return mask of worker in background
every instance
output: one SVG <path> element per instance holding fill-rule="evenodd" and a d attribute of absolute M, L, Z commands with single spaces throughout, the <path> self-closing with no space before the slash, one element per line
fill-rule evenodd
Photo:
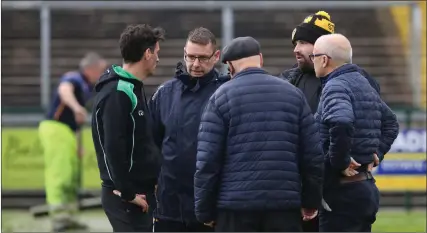
<path fill-rule="evenodd" d="M 79 160 L 78 156 L 82 156 L 82 150 L 78 150 L 78 138 L 81 133 L 81 127 L 85 122 L 88 116 L 84 105 L 90 96 L 92 86 L 99 78 L 106 66 L 106 61 L 96 53 L 89 53 L 81 60 L 78 71 L 69 72 L 63 75 L 55 92 L 52 103 L 47 114 L 47 118 L 40 123 L 39 128 L 39 135 L 42 146 L 44 150 L 45 168 L 45 186 L 47 201 L 50 208 L 50 215 L 52 219 L 52 227 L 55 232 L 73 229 L 84 229 L 87 227 L 80 223 L 75 219 L 75 215 L 78 209 L 77 199 L 80 182 L 80 173 Z"/>

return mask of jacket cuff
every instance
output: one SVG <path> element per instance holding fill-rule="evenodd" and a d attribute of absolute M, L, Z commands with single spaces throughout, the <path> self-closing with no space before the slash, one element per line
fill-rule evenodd
<path fill-rule="evenodd" d="M 312 198 L 304 197 L 306 195 L 303 195 L 302 200 L 301 207 L 307 209 L 320 209 L 321 205 L 321 196 L 319 196 L 320 198 L 318 201 L 316 196 L 316 199 Z"/>
<path fill-rule="evenodd" d="M 214 215 L 213 213 L 196 213 L 196 217 L 199 222 L 204 223 L 208 223 L 215 220 Z"/>
<path fill-rule="evenodd" d="M 124 191 L 125 192 L 121 192 L 121 198 L 124 202 L 125 201 L 129 202 L 135 199 L 136 195 L 136 194 L 132 192 Z"/>
<path fill-rule="evenodd" d="M 383 153 L 378 150 L 377 151 L 376 153 L 379 159 L 379 163 L 381 163 L 383 161 L 384 157 L 384 153 Z M 374 165 L 374 167 L 378 166 L 379 164 L 378 165 Z"/>
<path fill-rule="evenodd" d="M 351 162 L 350 156 L 347 156 L 347 155 L 340 161 L 335 161 L 335 159 L 331 159 L 331 162 L 330 160 L 332 167 L 340 171 L 343 171 L 348 168 Z"/>

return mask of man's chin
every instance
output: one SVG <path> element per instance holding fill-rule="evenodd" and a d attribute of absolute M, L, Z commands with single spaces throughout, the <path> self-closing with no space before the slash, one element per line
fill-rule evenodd
<path fill-rule="evenodd" d="M 307 66 L 306 62 L 304 61 L 297 60 L 298 69 L 299 68 L 303 68 Z"/>
<path fill-rule="evenodd" d="M 199 78 L 204 76 L 205 74 L 202 72 L 196 72 L 192 71 L 191 73 L 190 71 L 190 75 L 195 78 Z"/>
<path fill-rule="evenodd" d="M 298 68 L 305 72 L 314 72 L 314 67 L 309 65 L 305 63 L 298 63 Z"/>

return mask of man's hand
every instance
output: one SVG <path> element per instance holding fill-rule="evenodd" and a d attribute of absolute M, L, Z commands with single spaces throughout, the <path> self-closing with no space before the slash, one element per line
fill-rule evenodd
<path fill-rule="evenodd" d="M 146 201 L 146 196 L 142 194 L 136 194 L 135 198 L 131 201 L 129 202 L 131 203 L 140 206 L 143 210 L 143 212 L 148 212 L 149 208 L 149 206 L 147 202 Z M 113 190 L 113 193 L 118 196 L 121 196 L 121 192 L 117 190 Z"/>
<path fill-rule="evenodd" d="M 362 165 L 358 163 L 351 157 L 351 159 L 349 167 L 347 168 L 343 171 L 341 172 L 346 176 L 353 176 L 359 173 L 354 169 L 356 169 Z"/>
<path fill-rule="evenodd" d="M 75 108 L 74 107 L 73 111 L 76 123 L 79 125 L 81 125 L 86 122 L 87 116 L 87 112 L 85 108 L 81 106 L 79 106 Z"/>
<path fill-rule="evenodd" d="M 210 221 L 212 222 L 204 223 L 205 226 L 209 226 L 209 227 L 213 228 L 215 223 L 214 221 Z"/>
<path fill-rule="evenodd" d="M 373 169 L 375 167 L 379 165 L 379 159 L 377 154 L 375 153 L 373 153 L 374 157 L 374 161 L 368 165 L 368 170 L 370 173 Z"/>
<path fill-rule="evenodd" d="M 351 157 L 350 156 L 351 161 L 350 162 L 349 168 L 356 169 L 360 167 L 362 165 L 358 163 Z"/>
<path fill-rule="evenodd" d="M 303 221 L 309 221 L 313 219 L 317 216 L 318 212 L 318 210 L 316 209 L 308 209 L 302 208 L 301 211 L 301 213 L 303 217 Z"/>

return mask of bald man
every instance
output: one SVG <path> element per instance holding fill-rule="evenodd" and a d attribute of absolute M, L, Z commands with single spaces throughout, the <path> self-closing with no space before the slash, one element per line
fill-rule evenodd
<path fill-rule="evenodd" d="M 202 116 L 198 137 L 199 138 L 196 168 L 194 180 L 195 190 L 195 210 L 198 220 L 210 226 L 215 226 L 215 230 L 223 232 L 266 231 L 301 231 L 301 213 L 306 220 L 314 218 L 321 203 L 321 193 L 323 169 L 323 154 L 321 150 L 320 139 L 310 108 L 302 92 L 287 81 L 272 76 L 262 69 L 263 59 L 258 41 L 251 37 L 241 37 L 233 40 L 223 51 L 222 62 L 228 65 L 232 80 L 224 84 L 212 95 Z"/>
<path fill-rule="evenodd" d="M 360 74 L 358 66 L 352 64 L 352 48 L 349 40 L 341 34 L 333 34 L 320 37 L 315 43 L 313 52 L 310 56 L 314 64 L 316 76 L 320 78 L 323 88 L 318 110 L 315 117 L 320 127 L 321 138 L 324 151 L 326 155 L 325 170 L 324 198 L 330 207 L 330 211 L 320 210 L 320 231 L 327 232 L 343 231 L 370 232 L 378 211 L 380 194 L 370 170 L 382 161 L 398 134 L 398 124 L 395 116 L 390 109 L 381 99 L 378 93 L 364 76 Z"/>

